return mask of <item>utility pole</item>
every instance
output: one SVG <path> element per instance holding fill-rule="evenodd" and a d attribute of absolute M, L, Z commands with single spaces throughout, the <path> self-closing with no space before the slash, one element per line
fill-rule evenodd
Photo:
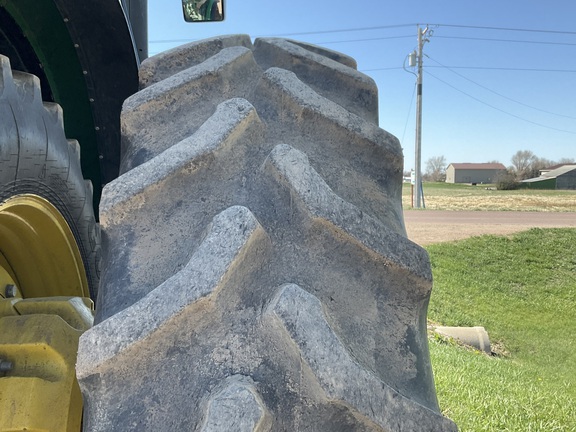
<path fill-rule="evenodd" d="M 423 49 L 424 43 L 430 41 L 424 38 L 428 31 L 428 26 L 422 30 L 418 25 L 418 41 L 417 64 L 418 71 L 417 78 L 417 93 L 416 116 L 415 162 L 415 193 L 413 197 L 413 201 L 412 206 L 416 208 L 421 208 L 422 204 L 422 191 L 421 168 L 421 144 L 422 112 L 422 89 L 423 67 Z"/>

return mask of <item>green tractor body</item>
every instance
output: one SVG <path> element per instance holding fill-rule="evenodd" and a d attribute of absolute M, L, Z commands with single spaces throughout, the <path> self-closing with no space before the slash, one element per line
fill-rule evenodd
<path fill-rule="evenodd" d="M 78 2 L 73 0 L 1 0 L 0 5 L 0 52 L 9 58 L 13 69 L 30 73 L 40 77 L 44 100 L 58 103 L 63 108 L 66 135 L 79 141 L 82 148 L 82 169 L 86 178 L 92 181 L 94 188 L 94 199 L 97 204 L 103 185 L 117 177 L 120 153 L 120 112 L 123 100 L 138 90 L 138 62 L 147 56 L 145 27 L 146 21 L 146 1 L 126 5 L 132 13 L 116 0 Z M 133 29 L 137 28 L 140 24 L 140 48 L 136 45 Z M 126 17 L 135 19 L 139 14 L 141 17 L 134 28 Z"/>

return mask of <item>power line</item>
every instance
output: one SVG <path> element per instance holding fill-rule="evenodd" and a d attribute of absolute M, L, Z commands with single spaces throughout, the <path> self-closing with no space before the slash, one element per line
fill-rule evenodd
<path fill-rule="evenodd" d="M 271 35 L 267 36 L 278 37 L 304 35 L 322 34 L 335 33 L 348 32 L 363 31 L 376 30 L 397 28 L 408 27 L 413 27 L 417 25 L 415 22 L 411 24 L 402 24 L 394 25 L 378 26 L 370 27 L 348 28 L 339 29 L 323 30 L 312 31 L 304 32 L 286 33 Z"/>
<path fill-rule="evenodd" d="M 534 125 L 548 129 L 566 133 L 576 135 L 576 132 L 571 131 L 562 129 L 556 128 L 532 121 L 501 109 L 482 100 L 471 95 L 434 75 L 427 70 L 426 73 L 435 79 L 441 82 L 451 88 L 482 104 L 487 106 L 495 110 L 520 120 Z"/>
<path fill-rule="evenodd" d="M 305 35 L 325 34 L 377 30 L 390 29 L 417 26 L 421 24 L 415 23 L 404 24 L 364 27 L 346 28 L 298 32 L 267 35 L 258 35 L 255 37 L 261 37 L 265 36 L 272 37 L 279 37 Z M 576 32 L 572 31 L 549 30 L 541 29 L 530 29 L 502 27 L 474 26 L 450 24 L 430 24 L 433 26 L 471 29 L 494 30 L 522 32 L 544 33 L 568 35 L 576 35 Z M 174 39 L 170 40 L 152 40 L 148 43 L 180 43 L 193 41 L 197 39 Z M 569 43 L 557 43 L 551 42 L 548 44 L 569 45 L 576 45 Z M 329 43 L 340 43 L 349 41 L 339 41 L 337 42 L 326 42 Z M 450 38 L 450 36 L 436 36 L 434 37 Z M 466 37 L 452 37 L 457 38 L 466 39 Z M 480 37 L 478 40 L 482 40 Z"/>
<path fill-rule="evenodd" d="M 576 70 L 562 69 L 546 69 L 524 68 L 498 67 L 469 66 L 440 66 L 428 65 L 427 68 L 435 68 L 458 69 L 481 70 L 510 71 L 521 72 L 543 72 L 566 73 L 576 73 Z M 361 72 L 366 72 L 385 71 L 389 70 L 404 69 L 399 66 L 365 69 L 361 70 Z"/>
<path fill-rule="evenodd" d="M 190 42 L 198 40 L 199 39 L 187 38 L 185 39 L 180 39 L 160 40 L 153 40 L 149 41 L 149 44 L 153 44 L 170 43 L 183 43 Z"/>
<path fill-rule="evenodd" d="M 406 132 L 413 104 L 415 98 L 414 98 L 416 91 L 416 84 L 415 82 L 413 89 L 412 95 L 410 99 L 410 104 L 405 124 L 401 141 L 402 145 L 404 143 L 404 139 Z"/>
<path fill-rule="evenodd" d="M 361 42 L 373 41 L 386 40 L 398 39 L 409 38 L 413 38 L 413 35 L 403 35 L 399 36 L 393 36 L 372 38 L 352 39 L 334 41 L 312 42 L 317 45 L 332 44 L 342 43 Z M 173 39 L 171 40 L 154 40 L 148 43 L 181 43 L 192 42 L 198 39 Z M 256 37 L 262 37 L 261 35 Z"/>
<path fill-rule="evenodd" d="M 433 26 L 446 27 L 471 29 L 492 30 L 520 32 L 544 33 L 555 34 L 572 35 L 576 35 L 576 31 L 551 30 L 543 29 L 531 29 L 519 28 L 503 27 L 481 26 L 464 25 L 448 24 L 430 24 Z"/>
<path fill-rule="evenodd" d="M 336 29 L 311 31 L 305 32 L 289 33 L 277 34 L 268 36 L 281 37 L 285 36 L 308 35 L 334 33 L 347 32 L 364 31 L 396 28 L 420 26 L 422 24 L 416 23 L 410 23 L 408 24 L 404 24 L 380 26 Z M 523 32 L 544 33 L 570 35 L 576 35 L 575 31 L 550 30 L 544 29 L 529 29 L 521 28 L 501 27 L 479 26 L 448 24 L 430 24 L 430 26 L 444 27 L 463 28 L 471 29 L 494 30 L 506 31 Z"/>
<path fill-rule="evenodd" d="M 363 73 L 368 72 L 382 71 L 393 70 L 397 70 L 402 69 L 404 68 L 400 66 L 397 66 L 393 67 L 376 68 L 368 69 L 363 69 L 358 71 Z"/>
<path fill-rule="evenodd" d="M 356 39 L 343 40 L 337 41 L 317 42 L 313 42 L 313 43 L 318 45 L 331 44 L 341 43 L 360 42 L 372 41 L 385 40 L 394 39 L 411 38 L 415 37 L 412 35 L 405 35 L 401 36 L 397 36 L 383 37 L 376 38 Z"/>
<path fill-rule="evenodd" d="M 360 42 L 395 39 L 413 38 L 413 35 L 401 35 L 399 36 L 393 36 L 370 38 L 341 40 L 337 41 L 315 42 L 314 43 L 319 45 L 324 44 L 349 43 L 350 42 Z M 318 33 L 319 34 L 341 32 L 347 30 L 332 30 L 334 31 L 317 32 L 295 33 L 291 34 L 273 35 L 260 35 L 254 37 L 277 37 L 297 35 L 310 35 Z M 148 41 L 152 44 L 157 43 L 184 43 L 194 41 L 199 39 L 188 38 L 184 39 L 156 40 Z M 362 30 L 364 29 L 351 29 L 348 31 L 355 31 Z M 391 28 L 390 26 L 385 28 Z M 373 29 L 371 28 L 365 28 L 368 29 Z"/>
<path fill-rule="evenodd" d="M 469 78 L 444 65 L 430 56 L 428 56 L 429 59 L 435 62 L 441 66 L 441 67 L 446 69 L 458 76 L 498 96 L 528 108 L 536 110 L 547 114 L 554 115 L 560 117 L 572 119 L 576 119 L 576 117 L 566 115 L 552 112 L 529 105 L 504 95 L 476 82 Z"/>
<path fill-rule="evenodd" d="M 525 40 L 511 39 L 505 39 L 483 38 L 472 37 L 458 36 L 446 36 L 436 35 L 433 37 L 438 38 L 448 39 L 467 40 L 481 41 L 498 42 L 519 43 L 534 44 L 553 45 L 566 46 L 576 46 L 576 43 L 562 42 L 536 41 Z"/>
<path fill-rule="evenodd" d="M 485 70 L 515 71 L 532 72 L 545 72 L 568 73 L 576 73 L 576 69 L 552 69 L 530 68 L 522 68 L 500 67 L 472 66 L 427 66 L 430 68 L 441 68 L 462 69 Z"/>

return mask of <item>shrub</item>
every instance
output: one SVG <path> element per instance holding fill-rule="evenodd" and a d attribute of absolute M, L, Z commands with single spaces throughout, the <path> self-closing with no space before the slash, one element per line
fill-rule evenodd
<path fill-rule="evenodd" d="M 516 180 L 516 176 L 508 170 L 504 172 L 499 174 L 496 179 L 496 186 L 498 190 L 514 190 L 519 189 L 521 183 Z"/>

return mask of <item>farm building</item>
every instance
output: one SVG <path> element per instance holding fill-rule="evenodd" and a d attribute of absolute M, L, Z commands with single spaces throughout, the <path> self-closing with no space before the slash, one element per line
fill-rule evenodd
<path fill-rule="evenodd" d="M 522 183 L 522 188 L 541 189 L 576 190 L 576 164 L 567 164 L 551 170 L 542 170 L 540 176 L 535 178 L 523 180 Z"/>
<path fill-rule="evenodd" d="M 446 170 L 446 183 L 493 183 L 497 180 L 497 175 L 506 169 L 504 165 L 500 163 L 450 163 Z"/>
<path fill-rule="evenodd" d="M 547 167 L 539 170 L 539 176 L 541 176 L 549 172 L 558 168 L 560 168 L 566 165 L 570 165 L 573 163 L 567 164 L 563 163 L 565 164 L 558 164 Z"/>

